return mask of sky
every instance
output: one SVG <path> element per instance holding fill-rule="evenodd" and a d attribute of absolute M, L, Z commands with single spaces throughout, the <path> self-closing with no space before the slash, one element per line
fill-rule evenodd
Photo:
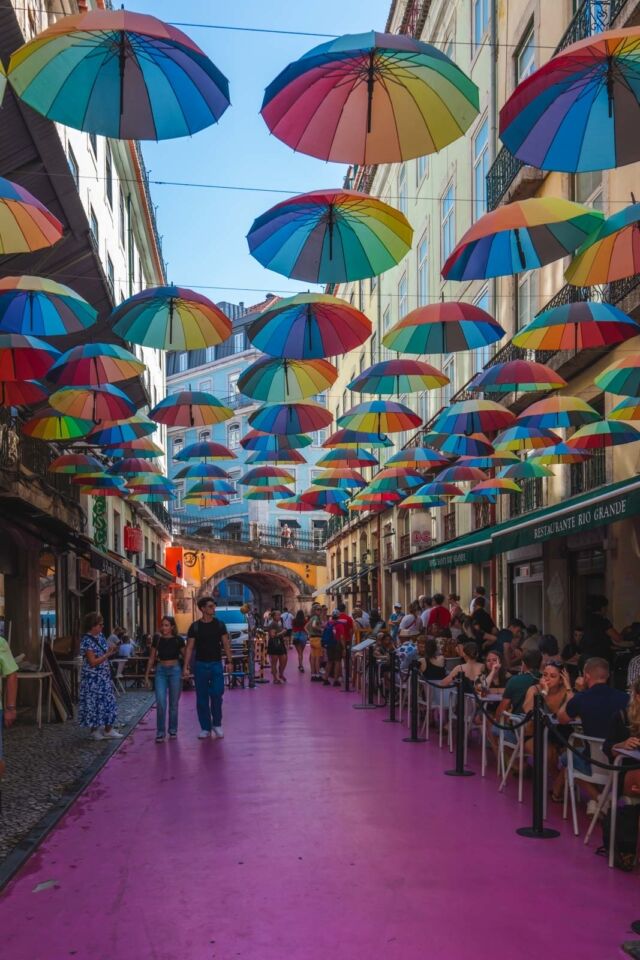
<path fill-rule="evenodd" d="M 287 64 L 324 40 L 317 36 L 293 36 L 181 26 L 201 47 L 230 81 L 231 105 L 217 124 L 189 138 L 142 145 L 151 180 L 171 180 L 284 190 L 290 195 L 319 188 L 341 187 L 346 167 L 298 154 L 270 134 L 259 113 L 264 89 Z M 151 184 L 169 282 L 196 289 L 216 301 L 258 303 L 267 292 L 284 293 L 310 287 L 264 269 L 249 253 L 245 237 L 256 217 L 287 196 L 283 193 L 201 189 Z M 309 0 L 295 5 L 279 0 L 236 0 L 235 4 L 214 3 L 209 0 L 136 0 L 135 9 L 174 23 L 207 24 L 337 34 L 384 30 L 391 0 Z"/>

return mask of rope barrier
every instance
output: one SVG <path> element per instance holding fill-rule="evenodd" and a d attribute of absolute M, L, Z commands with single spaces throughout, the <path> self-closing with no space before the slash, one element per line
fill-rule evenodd
<path fill-rule="evenodd" d="M 608 764 L 593 758 L 582 749 L 577 748 L 571 744 L 567 738 L 558 730 L 557 726 L 551 720 L 547 712 L 542 709 L 543 722 L 551 732 L 553 731 L 562 744 L 575 755 L 580 757 L 584 762 L 610 772 L 619 771 L 624 768 L 624 772 L 635 770 L 640 770 L 640 763 L 625 764 L 622 769 L 620 765 Z"/>

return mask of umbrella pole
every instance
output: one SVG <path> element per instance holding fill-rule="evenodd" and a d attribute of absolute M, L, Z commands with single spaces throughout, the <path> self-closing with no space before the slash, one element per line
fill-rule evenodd
<path fill-rule="evenodd" d="M 329 259 L 332 260 L 333 258 L 333 241 L 334 219 L 334 208 L 332 203 L 329 207 L 328 218 L 329 246 Z"/>
<path fill-rule="evenodd" d="M 374 90 L 375 78 L 375 72 L 374 63 L 376 51 L 375 48 L 371 48 L 369 55 L 369 64 L 367 72 L 367 90 L 368 94 L 367 117 L 367 133 L 370 134 L 372 129 L 372 111 Z"/>
<path fill-rule="evenodd" d="M 33 333 L 33 291 L 28 291 L 29 313 L 29 329 L 30 333 Z"/>
<path fill-rule="evenodd" d="M 521 241 L 519 232 L 519 228 L 515 228 L 515 239 L 521 266 L 521 270 L 525 271 L 526 267 L 526 261 Z"/>
<path fill-rule="evenodd" d="M 174 299 L 173 296 L 170 300 L 169 313 L 169 348 L 172 344 L 173 328 L 174 304 Z"/>
<path fill-rule="evenodd" d="M 614 74 L 613 57 L 608 55 L 607 59 L 606 82 L 608 101 L 608 117 L 611 118 L 613 114 L 614 96 Z"/>
<path fill-rule="evenodd" d="M 126 57 L 126 38 L 125 31 L 122 29 L 119 46 L 119 76 L 120 80 L 119 103 L 119 111 L 120 119 L 122 119 L 124 108 L 124 81 Z"/>

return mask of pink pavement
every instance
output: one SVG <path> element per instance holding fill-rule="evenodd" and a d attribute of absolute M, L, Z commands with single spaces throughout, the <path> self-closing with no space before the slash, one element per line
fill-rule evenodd
<path fill-rule="evenodd" d="M 405 744 L 406 727 L 382 723 L 383 711 L 354 711 L 354 697 L 310 682 L 292 669 L 289 684 L 225 694 L 225 740 L 199 741 L 193 694 L 182 697 L 178 741 L 154 744 L 154 713 L 150 712 L 4 892 L 0 904 L 0 954 L 12 960 L 247 960 L 326 960 L 330 958 L 405 960 L 484 960 L 579 956 L 581 960 L 608 960 L 619 955 L 618 944 L 628 937 L 628 922 L 639 917 L 638 877 L 612 871 L 561 822 L 562 838 L 548 841 L 522 840 L 513 831 L 529 821 L 529 806 L 516 803 L 515 782 L 499 795 L 493 767 L 485 778 L 458 780 L 442 776 L 453 758 L 436 743 Z"/>

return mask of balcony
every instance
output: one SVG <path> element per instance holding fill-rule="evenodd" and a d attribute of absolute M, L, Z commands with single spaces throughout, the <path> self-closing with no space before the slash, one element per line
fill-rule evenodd
<path fill-rule="evenodd" d="M 542 478 L 531 478 L 520 481 L 523 493 L 510 495 L 510 505 L 509 512 L 511 517 L 517 517 L 538 509 L 544 506 L 544 500 L 542 482 Z"/>
<path fill-rule="evenodd" d="M 595 451 L 592 457 L 584 463 L 570 465 L 570 492 L 571 496 L 583 494 L 606 484 L 606 452 L 603 448 Z"/>
<path fill-rule="evenodd" d="M 411 551 L 411 535 L 407 533 L 402 535 L 400 539 L 400 555 L 404 557 L 408 555 Z"/>
<path fill-rule="evenodd" d="M 444 541 L 447 541 L 455 539 L 457 535 L 456 530 L 456 515 L 455 510 L 443 515 L 443 537 Z"/>
<path fill-rule="evenodd" d="M 476 530 L 489 526 L 494 522 L 492 512 L 492 504 L 488 502 L 482 502 L 472 504 L 473 529 Z"/>
<path fill-rule="evenodd" d="M 387 564 L 391 563 L 395 559 L 395 555 L 394 544 L 392 538 L 388 538 L 385 542 L 383 546 L 383 553 L 384 563 Z"/>

